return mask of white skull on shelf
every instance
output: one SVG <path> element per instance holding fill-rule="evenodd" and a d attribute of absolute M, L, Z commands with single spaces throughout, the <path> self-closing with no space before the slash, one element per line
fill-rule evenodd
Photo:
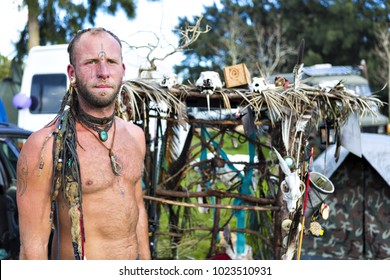
<path fill-rule="evenodd" d="M 171 88 L 175 85 L 177 84 L 177 75 L 173 73 L 168 74 L 164 75 L 163 79 L 160 83 L 160 86 L 166 88 Z"/>
<path fill-rule="evenodd" d="M 203 72 L 202 72 L 195 85 L 202 90 L 202 93 L 211 94 L 217 89 L 221 89 L 223 86 L 219 73 L 214 71 L 205 71 Z"/>
<path fill-rule="evenodd" d="M 260 92 L 268 87 L 267 86 L 267 85 L 264 79 L 265 78 L 257 77 L 253 77 L 252 82 L 249 86 L 250 91 L 255 92 Z"/>

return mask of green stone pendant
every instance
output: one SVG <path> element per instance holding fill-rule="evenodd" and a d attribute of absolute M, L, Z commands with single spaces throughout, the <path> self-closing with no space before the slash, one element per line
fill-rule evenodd
<path fill-rule="evenodd" d="M 108 139 L 108 135 L 106 131 L 103 130 L 99 132 L 99 136 L 100 140 L 104 142 Z"/>

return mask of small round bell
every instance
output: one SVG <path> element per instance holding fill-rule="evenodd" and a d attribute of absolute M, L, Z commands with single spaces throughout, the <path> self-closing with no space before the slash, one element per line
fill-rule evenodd
<path fill-rule="evenodd" d="M 294 158 L 289 156 L 286 156 L 285 158 L 284 156 L 284 160 L 289 168 L 292 168 L 294 166 L 295 162 Z"/>
<path fill-rule="evenodd" d="M 322 219 L 327 220 L 329 217 L 330 213 L 330 209 L 328 205 L 329 204 L 323 203 L 322 204 L 320 208 L 320 214 L 322 218 Z"/>
<path fill-rule="evenodd" d="M 286 219 L 282 222 L 281 226 L 284 231 L 288 232 L 290 229 L 292 221 L 291 219 Z"/>

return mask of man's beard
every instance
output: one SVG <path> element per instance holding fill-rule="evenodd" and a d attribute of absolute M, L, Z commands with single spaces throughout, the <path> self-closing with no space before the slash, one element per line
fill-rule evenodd
<path fill-rule="evenodd" d="M 86 86 L 76 81 L 77 91 L 80 96 L 91 106 L 97 108 L 104 108 L 114 103 L 115 100 L 118 94 L 120 89 L 120 85 L 113 88 L 115 93 L 111 96 L 107 96 L 103 97 L 93 94 L 89 92 Z"/>

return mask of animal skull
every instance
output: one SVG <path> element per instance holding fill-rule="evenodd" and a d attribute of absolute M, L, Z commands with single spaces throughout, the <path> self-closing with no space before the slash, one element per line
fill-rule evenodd
<path fill-rule="evenodd" d="M 202 93 L 211 94 L 217 89 L 221 89 L 223 85 L 222 84 L 219 73 L 214 71 L 204 71 L 203 73 L 202 71 L 200 76 L 196 82 L 196 86 L 202 90 Z"/>
<path fill-rule="evenodd" d="M 285 180 L 283 181 L 281 185 L 281 189 L 283 193 L 283 197 L 287 204 L 287 208 L 290 212 L 294 212 L 296 209 L 297 202 L 298 200 L 303 194 L 305 190 L 305 186 L 304 184 L 300 179 L 296 171 L 286 176 Z"/>
<path fill-rule="evenodd" d="M 163 79 L 160 83 L 160 86 L 166 88 L 170 89 L 171 88 L 175 85 L 177 84 L 177 75 L 173 73 L 165 75 L 164 75 Z"/>
<path fill-rule="evenodd" d="M 255 77 L 254 77 L 251 84 L 249 84 L 249 89 L 253 92 L 260 92 L 268 87 L 267 86 L 267 85 L 264 79 L 265 78 Z"/>
<path fill-rule="evenodd" d="M 278 158 L 280 167 L 285 175 L 285 180 L 281 184 L 281 189 L 283 193 L 283 197 L 287 204 L 287 209 L 288 207 L 289 212 L 294 212 L 296 209 L 297 201 L 303 194 L 305 190 L 305 185 L 300 179 L 297 171 L 291 172 L 291 171 L 286 162 L 276 149 L 274 147 L 274 150 Z"/>

